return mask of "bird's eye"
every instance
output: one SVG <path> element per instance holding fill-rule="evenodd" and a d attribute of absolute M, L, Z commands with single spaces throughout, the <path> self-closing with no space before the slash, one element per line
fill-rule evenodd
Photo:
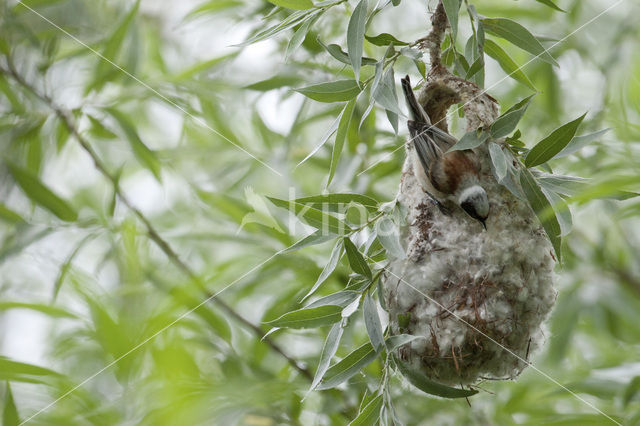
<path fill-rule="evenodd" d="M 473 218 L 479 220 L 484 219 L 480 217 L 480 216 L 477 212 L 474 204 L 470 202 L 464 201 L 466 202 L 461 203 L 461 207 L 467 214 Z"/>

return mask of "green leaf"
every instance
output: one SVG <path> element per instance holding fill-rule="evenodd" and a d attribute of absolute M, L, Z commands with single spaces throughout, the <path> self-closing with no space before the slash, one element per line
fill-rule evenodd
<path fill-rule="evenodd" d="M 450 25 L 454 41 L 456 40 L 458 27 L 458 16 L 460 5 L 460 0 L 442 0 L 443 5 Z"/>
<path fill-rule="evenodd" d="M 119 52 L 126 36 L 139 9 L 140 0 L 137 0 L 116 28 L 104 45 L 102 55 L 105 59 L 100 58 L 98 62 L 95 74 L 95 81 L 87 87 L 87 92 L 93 89 L 98 90 L 104 86 L 110 73 L 114 71 L 114 67 L 111 63 L 116 61 L 116 56 Z"/>
<path fill-rule="evenodd" d="M 556 193 L 541 186 L 541 189 L 550 203 L 554 211 L 561 230 L 560 237 L 568 235 L 572 228 L 572 214 L 567 204 L 562 197 L 561 197 Z"/>
<path fill-rule="evenodd" d="M 89 132 L 92 136 L 96 138 L 109 139 L 116 139 L 117 135 L 103 125 L 101 121 L 91 115 L 87 114 L 85 115 L 89 120 L 91 124 L 91 128 L 90 128 Z"/>
<path fill-rule="evenodd" d="M 552 0 L 534 0 L 536 1 L 547 6 L 552 8 L 558 11 L 566 13 L 566 11 L 557 6 Z"/>
<path fill-rule="evenodd" d="M 341 314 L 343 307 L 332 305 L 326 305 L 313 308 L 305 308 L 289 312 L 274 320 L 265 323 L 271 326 L 285 328 L 315 328 L 336 323 L 342 318 Z"/>
<path fill-rule="evenodd" d="M 364 426 L 362 425 L 370 426 L 376 424 L 380 415 L 380 411 L 383 404 L 383 396 L 384 395 L 380 394 L 373 399 L 360 411 L 358 415 L 354 420 L 349 423 L 349 426 Z"/>
<path fill-rule="evenodd" d="M 388 33 L 382 33 L 375 36 L 371 36 L 365 35 L 365 39 L 371 43 L 377 46 L 385 47 L 391 44 L 395 46 L 406 46 L 410 43 L 399 40 L 392 35 Z"/>
<path fill-rule="evenodd" d="M 387 352 L 392 352 L 402 346 L 417 339 L 424 339 L 424 336 L 418 336 L 407 334 L 401 334 L 388 337 L 385 342 Z"/>
<path fill-rule="evenodd" d="M 356 99 L 353 99 L 347 103 L 341 113 L 335 140 L 332 151 L 330 167 L 326 187 L 330 185 L 335 174 L 342 152 L 355 107 L 356 103 Z"/>
<path fill-rule="evenodd" d="M 532 95 L 522 100 L 513 106 L 503 114 L 491 125 L 490 132 L 492 137 L 496 139 L 506 136 L 513 132 L 527 109 L 533 96 Z"/>
<path fill-rule="evenodd" d="M 292 201 L 283 200 L 271 197 L 267 197 L 272 203 L 278 207 L 284 208 L 295 214 L 306 221 L 310 225 L 324 232 L 329 232 L 338 235 L 351 230 L 346 224 L 334 216 L 313 208 L 308 205 L 291 200 Z"/>
<path fill-rule="evenodd" d="M 339 261 L 342 256 L 343 250 L 343 245 L 342 240 L 338 240 L 334 247 L 327 263 L 324 267 L 321 273 L 309 292 L 305 295 L 301 301 L 302 302 L 314 293 L 320 286 L 331 274 L 335 269 Z"/>
<path fill-rule="evenodd" d="M 525 165 L 529 168 L 545 163 L 551 159 L 564 148 L 565 148 L 575 135 L 578 127 L 586 115 L 586 113 L 578 118 L 556 129 L 549 135 L 536 144 L 525 157 Z"/>
<path fill-rule="evenodd" d="M 0 311 L 3 311 L 11 309 L 26 309 L 36 311 L 47 315 L 51 317 L 60 318 L 77 318 L 76 315 L 69 312 L 64 309 L 49 305 L 31 303 L 0 301 Z"/>
<path fill-rule="evenodd" d="M 356 299 L 360 297 L 360 292 L 353 290 L 343 290 L 321 298 L 309 304 L 306 308 L 310 308 L 319 306 L 330 305 L 337 305 L 343 307 L 345 307 L 350 304 Z"/>
<path fill-rule="evenodd" d="M 561 229 L 556 217 L 552 214 L 553 210 L 548 200 L 533 176 L 529 170 L 523 169 L 520 174 L 520 183 L 527 199 L 530 205 L 538 217 L 543 226 L 547 235 L 553 246 L 557 257 L 561 261 Z"/>
<path fill-rule="evenodd" d="M 497 181 L 500 182 L 503 180 L 506 175 L 508 167 L 507 159 L 501 147 L 497 144 L 493 142 L 489 142 L 489 151 L 493 166 L 494 166 L 495 176 Z"/>
<path fill-rule="evenodd" d="M 318 41 L 329 54 L 340 62 L 345 64 L 350 65 L 350 61 L 349 56 L 338 44 L 333 44 L 325 45 L 319 38 Z M 375 59 L 367 57 L 363 57 L 361 63 L 363 65 L 374 65 L 378 62 Z"/>
<path fill-rule="evenodd" d="M 333 102 L 348 101 L 356 97 L 361 90 L 358 84 L 355 80 L 337 80 L 337 81 L 322 83 L 296 89 L 296 91 L 316 101 L 331 103 Z"/>
<path fill-rule="evenodd" d="M 363 368 L 376 359 L 378 355 L 371 344 L 367 342 L 352 352 L 339 362 L 328 369 L 323 379 L 317 387 L 318 391 L 332 388 L 347 380 L 359 372 Z"/>
<path fill-rule="evenodd" d="M 486 39 L 484 43 L 484 52 L 497 61 L 500 66 L 507 74 L 510 77 L 530 88 L 535 91 L 537 90 L 533 84 L 524 72 L 502 48 L 496 43 L 489 39 Z"/>
<path fill-rule="evenodd" d="M 42 183 L 35 174 L 12 163 L 7 163 L 8 168 L 14 179 L 22 189 L 27 196 L 42 207 L 48 210 L 59 218 L 64 221 L 72 222 L 77 219 L 77 214 L 68 202 L 58 196 Z"/>
<path fill-rule="evenodd" d="M 324 376 L 329 367 L 331 360 L 337 351 L 344 329 L 344 327 L 339 323 L 335 323 L 329 332 L 323 346 L 318 365 L 310 390 L 315 389 Z"/>
<path fill-rule="evenodd" d="M 394 358 L 396 365 L 404 377 L 413 385 L 417 388 L 428 394 L 439 396 L 445 398 L 466 398 L 479 392 L 476 390 L 468 390 L 450 387 L 430 380 L 424 375 L 409 368 L 394 356 Z"/>
<path fill-rule="evenodd" d="M 387 252 L 389 256 L 398 259 L 406 259 L 406 254 L 400 242 L 399 233 L 398 228 L 392 220 L 387 217 L 384 217 L 376 222 L 375 228 L 378 239 Z"/>
<path fill-rule="evenodd" d="M 184 21 L 194 17 L 208 13 L 214 13 L 223 10 L 243 5 L 244 3 L 239 0 L 210 0 L 192 10 L 185 16 Z"/>
<path fill-rule="evenodd" d="M 368 4 L 368 0 L 361 0 L 355 8 L 349 21 L 347 29 L 347 49 L 351 65 L 353 69 L 356 81 L 360 80 L 359 79 L 361 63 L 363 55 L 363 48 Z"/>
<path fill-rule="evenodd" d="M 489 134 L 485 132 L 480 129 L 476 129 L 468 132 L 455 144 L 446 152 L 451 152 L 459 150 L 473 149 L 479 146 L 483 143 L 489 138 Z"/>
<path fill-rule="evenodd" d="M 580 150 L 589 144 L 600 139 L 602 135 L 612 129 L 608 128 L 592 133 L 579 136 L 574 136 L 571 140 L 554 158 L 559 158 L 567 156 L 572 154 Z"/>
<path fill-rule="evenodd" d="M 285 54 L 285 61 L 287 61 L 291 54 L 301 46 L 307 35 L 312 25 L 316 22 L 320 15 L 317 15 L 305 21 L 295 32 L 289 42 L 286 49 Z"/>
<path fill-rule="evenodd" d="M 480 55 L 469 68 L 467 72 L 466 71 L 465 79 L 469 80 L 484 68 L 484 58 Z"/>
<path fill-rule="evenodd" d="M 520 48 L 533 54 L 540 59 L 553 65 L 558 66 L 557 62 L 535 37 L 524 27 L 518 23 L 510 19 L 504 18 L 482 18 L 481 21 L 486 31 L 494 35 L 502 38 L 510 42 Z"/>
<path fill-rule="evenodd" d="M 628 384 L 625 388 L 622 399 L 623 401 L 623 406 L 626 408 L 632 400 L 640 391 L 640 376 L 635 376 Z"/>
<path fill-rule="evenodd" d="M 366 329 L 373 347 L 379 352 L 384 346 L 384 339 L 382 327 L 378 313 L 376 303 L 372 296 L 370 291 L 365 294 L 363 305 L 363 315 Z"/>
<path fill-rule="evenodd" d="M 257 82 L 244 87 L 245 89 L 265 92 L 268 91 L 285 87 L 290 87 L 298 84 L 304 80 L 298 76 L 290 75 L 277 75 L 268 79 Z"/>
<path fill-rule="evenodd" d="M 282 253 L 292 252 L 311 246 L 324 243 L 336 237 L 333 235 L 324 235 L 319 231 L 317 231 L 301 239 L 285 249 Z"/>
<path fill-rule="evenodd" d="M 560 194 L 568 196 L 573 196 L 588 189 L 590 185 L 590 181 L 588 179 L 572 176 L 554 175 L 544 174 L 538 178 L 538 181 L 542 187 Z"/>
<path fill-rule="evenodd" d="M 3 419 L 2 426 L 19 426 L 21 423 L 18 413 L 17 408 L 15 404 L 10 386 L 11 385 L 7 382 L 6 386 L 5 395 L 4 407 L 3 412 Z"/>
<path fill-rule="evenodd" d="M 349 263 L 353 271 L 366 277 L 370 279 L 372 278 L 372 273 L 368 264 L 356 246 L 352 242 L 349 237 L 344 237 L 344 243 L 345 249 Z"/>
<path fill-rule="evenodd" d="M 25 221 L 18 213 L 17 213 L 8 207 L 4 204 L 0 202 L 0 219 L 12 224 L 17 224 Z"/>
<path fill-rule="evenodd" d="M 309 9 L 314 7 L 313 1 L 309 0 L 267 0 L 277 6 L 290 9 L 299 10 L 304 10 Z"/>
<path fill-rule="evenodd" d="M 52 379 L 58 379 L 62 377 L 61 375 L 52 370 L 34 365 L 11 360 L 0 355 L 0 380 L 7 381 L 12 381 L 30 383 L 48 383 Z"/>
<path fill-rule="evenodd" d="M 139 136 L 135 127 L 127 115 L 113 108 L 108 108 L 104 110 L 115 119 L 124 133 L 131 147 L 134 154 L 140 163 L 150 171 L 151 171 L 158 181 L 161 182 L 161 166 L 159 161 L 156 156 L 154 151 L 150 150 L 144 143 Z"/>
<path fill-rule="evenodd" d="M 329 194 L 319 195 L 297 198 L 295 202 L 310 206 L 316 209 L 322 209 L 326 208 L 333 211 L 338 211 L 340 207 L 345 207 L 352 203 L 356 203 L 362 205 L 370 210 L 377 210 L 378 206 L 378 202 L 374 199 L 368 196 L 362 194 L 348 193 L 331 193 Z"/>
<path fill-rule="evenodd" d="M 387 110 L 399 115 L 403 115 L 399 108 L 398 103 L 397 95 L 395 87 L 395 83 L 393 67 L 389 67 L 374 90 L 372 88 L 372 96 L 381 106 Z"/>
<path fill-rule="evenodd" d="M 245 41 L 235 46 L 236 47 L 242 47 L 264 40 L 271 38 L 284 31 L 300 24 L 310 17 L 321 13 L 321 9 L 309 9 L 307 10 L 302 10 L 292 13 L 281 22 L 275 25 L 257 33 Z"/>

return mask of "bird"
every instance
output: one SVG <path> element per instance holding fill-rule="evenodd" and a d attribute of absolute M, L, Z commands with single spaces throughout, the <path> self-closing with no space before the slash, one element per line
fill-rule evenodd
<path fill-rule="evenodd" d="M 429 117 L 417 100 L 412 88 L 409 75 L 400 80 L 409 112 L 408 129 L 414 147 L 412 160 L 414 173 L 426 194 L 444 211 L 442 201 L 429 191 L 434 190 L 441 195 L 444 199 L 452 201 L 456 204 L 472 218 L 479 221 L 486 231 L 486 221 L 489 215 L 490 206 L 487 193 L 480 183 L 478 167 L 473 158 L 474 153 L 470 150 L 459 150 L 446 152 L 459 141 L 453 136 L 432 124 Z"/>

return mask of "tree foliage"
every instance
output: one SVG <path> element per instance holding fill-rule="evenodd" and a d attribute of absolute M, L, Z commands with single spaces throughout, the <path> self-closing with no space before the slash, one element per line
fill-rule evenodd
<path fill-rule="evenodd" d="M 504 108 L 492 127 L 465 134 L 462 108 L 451 108 L 448 119 L 459 150 L 488 143 L 496 179 L 532 205 L 560 257 L 558 302 L 551 319 L 546 348 L 517 382 L 486 382 L 474 388 L 449 388 L 397 370 L 392 351 L 414 336 L 388 336 L 379 287 L 386 259 L 404 257 L 399 232 L 405 214 L 394 200 L 404 158 L 405 114 L 397 93 L 397 75 L 411 74 L 417 82 L 430 71 L 424 42 L 437 1 L 381 0 L 221 0 L 184 2 L 47 0 L 4 1 L 0 3 L 0 280 L 2 322 L 0 364 L 5 425 L 31 421 L 46 424 L 375 424 L 505 424 L 515 423 L 598 424 L 612 420 L 633 424 L 640 421 L 637 351 L 640 316 L 639 152 L 640 126 L 640 38 L 633 18 L 640 10 L 634 1 L 442 0 L 449 25 L 439 53 L 449 70 L 487 90 Z"/>

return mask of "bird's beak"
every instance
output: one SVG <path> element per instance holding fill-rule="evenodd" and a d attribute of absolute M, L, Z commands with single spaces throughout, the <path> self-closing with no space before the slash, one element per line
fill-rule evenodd
<path fill-rule="evenodd" d="M 486 232 L 487 228 L 485 220 L 481 220 L 481 222 Z"/>

